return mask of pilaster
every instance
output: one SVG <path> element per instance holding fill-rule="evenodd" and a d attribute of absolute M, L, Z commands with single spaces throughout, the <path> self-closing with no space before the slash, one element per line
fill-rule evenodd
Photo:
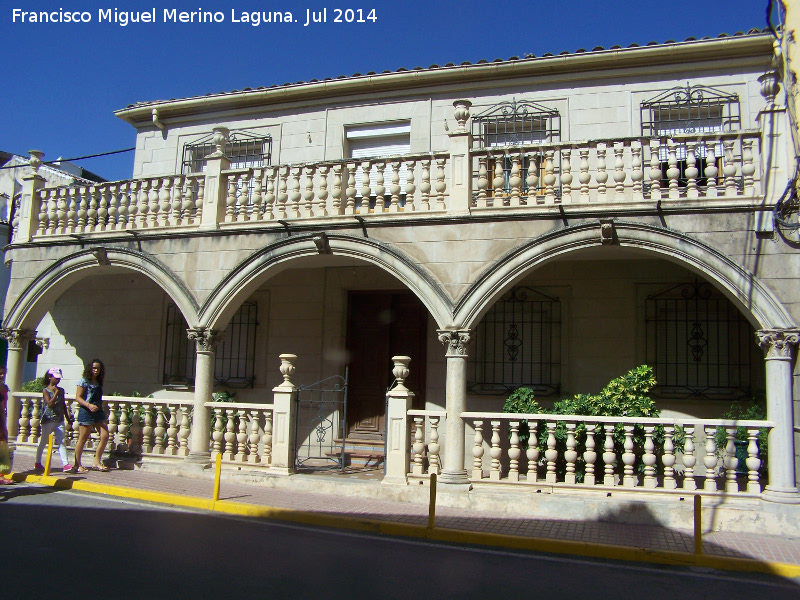
<path fill-rule="evenodd" d="M 202 209 L 201 228 L 208 229 L 217 229 L 220 223 L 224 222 L 226 209 L 227 187 L 223 183 L 223 171 L 230 168 L 230 160 L 225 154 L 225 148 L 228 142 L 229 130 L 224 127 L 214 127 L 213 141 L 217 150 L 206 158 L 204 205 Z"/>
<path fill-rule="evenodd" d="M 470 116 L 469 109 L 472 103 L 467 100 L 457 100 L 453 103 L 455 110 L 454 115 L 459 127 L 450 134 L 450 151 L 451 179 L 448 208 L 449 213 L 470 213 L 471 197 L 472 173 L 470 155 L 472 137 L 466 125 Z"/>
<path fill-rule="evenodd" d="M 270 473 L 282 475 L 290 475 L 294 473 L 295 465 L 296 411 L 296 401 L 297 389 L 291 381 L 291 377 L 295 371 L 294 361 L 298 358 L 293 354 L 280 354 L 281 364 L 280 370 L 284 380 L 280 385 L 273 388 L 273 428 L 271 464 Z"/>

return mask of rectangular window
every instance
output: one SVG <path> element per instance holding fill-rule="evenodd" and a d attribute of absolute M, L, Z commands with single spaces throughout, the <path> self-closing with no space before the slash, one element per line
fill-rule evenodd
<path fill-rule="evenodd" d="M 255 341 L 257 322 L 257 304 L 246 301 L 233 316 L 226 329 L 224 338 L 215 348 L 214 384 L 232 388 L 245 388 L 254 386 Z M 170 304 L 167 309 L 167 322 L 165 338 L 164 368 L 163 383 L 167 385 L 193 385 L 195 374 L 195 351 L 193 343 L 187 337 L 188 324 L 176 305 Z"/>
<path fill-rule="evenodd" d="M 507 293 L 492 307 L 475 330 L 474 351 L 470 357 L 468 378 L 470 391 L 481 393 L 503 393 L 522 386 L 531 387 L 540 395 L 556 394 L 560 387 L 561 343 L 561 302 L 525 286 L 517 286 Z"/>
<path fill-rule="evenodd" d="M 230 169 L 243 169 L 270 165 L 271 159 L 271 136 L 257 136 L 244 132 L 235 132 L 230 134 L 228 143 L 225 149 L 225 154 L 230 160 Z M 183 173 L 196 173 L 205 172 L 208 156 L 217 150 L 212 141 L 212 134 L 194 142 L 185 144 L 183 154 Z"/>
<path fill-rule="evenodd" d="M 406 155 L 410 154 L 410 122 L 349 127 L 345 131 L 348 156 L 354 159 L 379 158 Z M 374 206 L 379 169 L 374 165 L 369 170 L 369 183 L 372 191 L 371 204 Z M 360 198 L 362 194 L 361 189 L 363 185 L 363 167 L 357 163 L 355 174 L 356 197 Z M 393 175 L 393 166 L 387 162 L 383 171 L 384 183 L 387 198 Z M 404 190 L 407 180 L 407 168 L 405 164 L 400 164 L 399 175 L 401 190 Z M 401 205 L 404 204 L 404 192 L 401 191 Z"/>

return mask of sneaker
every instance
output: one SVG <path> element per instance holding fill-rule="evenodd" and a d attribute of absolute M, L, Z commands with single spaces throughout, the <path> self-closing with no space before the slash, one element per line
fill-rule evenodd
<path fill-rule="evenodd" d="M 44 466 L 40 463 L 35 463 L 34 468 L 34 470 L 44 470 Z"/>
<path fill-rule="evenodd" d="M 62 471 L 63 472 L 71 472 L 74 470 L 74 466 L 71 464 L 67 464 L 63 466 Z"/>

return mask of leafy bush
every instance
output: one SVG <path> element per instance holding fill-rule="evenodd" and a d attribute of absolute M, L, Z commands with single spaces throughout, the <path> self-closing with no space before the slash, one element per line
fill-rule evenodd
<path fill-rule="evenodd" d="M 767 420 L 766 408 L 763 403 L 754 398 L 753 400 L 744 402 L 734 402 L 725 413 L 720 416 L 721 419 L 737 421 L 744 420 Z M 766 461 L 768 453 L 768 428 L 760 428 L 757 439 L 757 443 L 759 451 L 759 457 L 762 461 L 762 465 L 766 465 Z M 724 454 L 727 443 L 726 427 L 718 426 L 715 433 L 716 453 L 719 457 Z M 743 427 L 737 427 L 735 440 L 741 442 L 748 442 L 747 429 Z"/>
<path fill-rule="evenodd" d="M 21 387 L 21 392 L 41 392 L 45 386 L 44 379 L 44 375 L 33 380 L 28 381 L 23 383 Z"/>
<path fill-rule="evenodd" d="M 534 390 L 525 387 L 521 387 L 513 391 L 506 400 L 503 407 L 503 413 L 510 413 L 538 414 L 544 412 L 535 399 Z M 520 447 L 524 450 L 528 448 L 528 444 L 530 437 L 530 430 L 527 419 L 520 422 L 519 435 Z"/>

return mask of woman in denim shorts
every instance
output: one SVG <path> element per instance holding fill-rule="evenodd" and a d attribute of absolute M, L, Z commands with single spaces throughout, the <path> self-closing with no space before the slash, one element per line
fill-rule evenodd
<path fill-rule="evenodd" d="M 102 455 L 109 438 L 107 419 L 102 400 L 102 387 L 105 371 L 103 363 L 98 359 L 92 359 L 86 366 L 82 379 L 78 383 L 75 397 L 80 407 L 78 416 L 79 436 L 75 448 L 75 473 L 86 473 L 87 469 L 82 466 L 81 458 L 84 446 L 92 431 L 96 430 L 99 435 L 99 442 L 96 449 L 93 469 L 100 471 L 109 471 L 109 468 L 102 463 Z"/>

